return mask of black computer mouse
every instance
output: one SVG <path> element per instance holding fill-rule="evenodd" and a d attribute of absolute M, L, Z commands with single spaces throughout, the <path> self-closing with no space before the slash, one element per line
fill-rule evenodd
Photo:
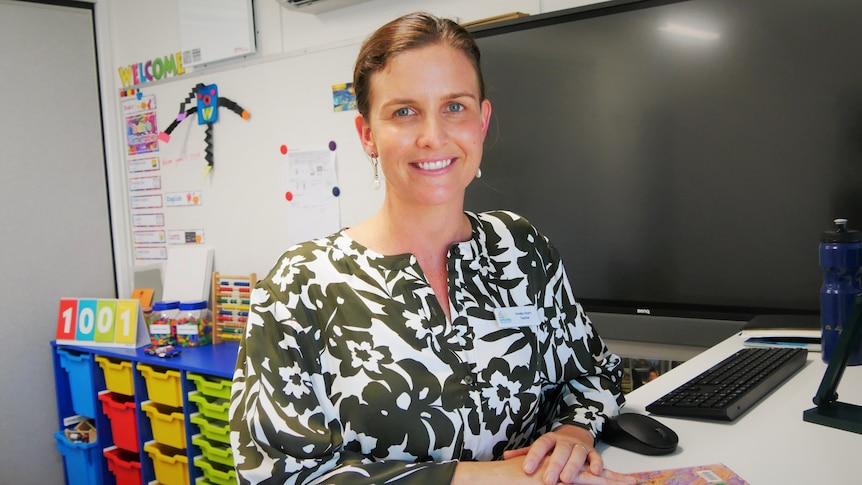
<path fill-rule="evenodd" d="M 605 423 L 601 439 L 610 445 L 646 455 L 662 455 L 671 453 L 676 449 L 678 442 L 678 436 L 673 430 L 649 416 L 635 413 L 622 413 Z"/>

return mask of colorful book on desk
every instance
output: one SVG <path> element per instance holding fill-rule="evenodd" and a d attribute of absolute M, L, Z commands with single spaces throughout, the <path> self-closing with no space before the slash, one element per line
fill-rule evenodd
<path fill-rule="evenodd" d="M 723 464 L 706 465 L 674 469 L 668 469 L 635 473 L 631 475 L 638 478 L 638 485 L 749 485 L 749 483 Z"/>

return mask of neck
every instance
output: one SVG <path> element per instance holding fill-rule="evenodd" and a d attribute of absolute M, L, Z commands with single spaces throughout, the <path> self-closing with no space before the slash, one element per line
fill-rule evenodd
<path fill-rule="evenodd" d="M 473 230 L 461 207 L 426 207 L 419 210 L 406 209 L 399 205 L 384 204 L 380 211 L 371 218 L 348 230 L 349 234 L 360 243 L 376 251 L 386 255 L 409 253 L 415 255 L 424 269 L 440 268 L 445 265 L 445 259 L 451 244 L 468 240 Z"/>

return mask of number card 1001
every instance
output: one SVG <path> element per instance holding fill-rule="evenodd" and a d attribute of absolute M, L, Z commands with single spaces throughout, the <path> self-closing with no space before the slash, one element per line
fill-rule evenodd
<path fill-rule="evenodd" d="M 58 343 L 72 343 L 93 346 L 107 346 L 135 348 L 148 342 L 147 331 L 139 301 L 135 299 L 85 299 L 65 298 L 60 300 L 56 334 L 55 338 Z"/>

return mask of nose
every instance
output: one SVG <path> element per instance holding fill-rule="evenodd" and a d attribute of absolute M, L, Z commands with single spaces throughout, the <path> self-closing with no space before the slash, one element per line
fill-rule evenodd
<path fill-rule="evenodd" d="M 420 147 L 428 147 L 433 148 L 441 146 L 446 143 L 447 136 L 445 122 L 440 116 L 428 115 L 424 118 L 419 128 L 419 132 L 417 136 L 417 145 Z"/>

